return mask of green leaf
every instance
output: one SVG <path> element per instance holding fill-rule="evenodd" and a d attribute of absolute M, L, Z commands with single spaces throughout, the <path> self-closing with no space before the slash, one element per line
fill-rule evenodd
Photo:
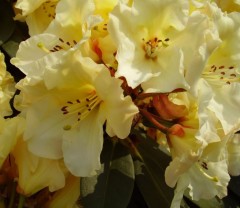
<path fill-rule="evenodd" d="M 23 42 L 23 37 L 21 33 L 20 32 L 15 30 L 11 37 L 3 44 L 2 44 L 1 48 L 10 56 L 8 57 L 15 57 L 16 55 L 16 53 L 19 47 L 19 43 L 20 44 L 22 40 Z"/>
<path fill-rule="evenodd" d="M 19 44 L 23 41 L 27 39 L 29 37 L 28 32 L 28 28 L 25 22 L 16 22 L 16 24 L 15 29 L 13 33 L 5 43 L 1 45 L 2 50 L 4 50 L 11 58 L 16 56 L 16 53 L 19 47 Z"/>
<path fill-rule="evenodd" d="M 103 150 L 101 156 L 101 164 L 102 162 L 101 170 L 99 170 L 97 175 L 92 177 L 81 178 L 81 183 L 80 187 L 81 195 L 81 202 L 83 205 L 83 207 L 92 208 L 126 208 L 128 204 L 131 197 L 134 185 L 134 170 L 133 161 L 131 156 L 127 148 L 121 144 L 117 142 L 113 142 L 110 140 L 105 140 Z"/>
<path fill-rule="evenodd" d="M 12 9 L 11 4 L 4 0 L 0 0 L 0 35 L 0 45 L 1 45 L 8 40 L 10 36 L 11 36 L 13 32 L 15 27 L 15 23 L 13 19 L 14 14 Z"/>
<path fill-rule="evenodd" d="M 13 57 L 15 56 L 19 46 L 19 43 L 12 40 L 11 40 L 9 41 L 8 41 L 2 45 L 2 49 L 10 56 L 8 57 Z"/>
<path fill-rule="evenodd" d="M 227 196 L 223 198 L 224 206 L 226 208 L 240 208 L 240 193 L 239 189 L 240 185 L 240 176 L 233 176 L 230 181 L 229 183 L 228 190 L 228 194 Z"/>
<path fill-rule="evenodd" d="M 232 176 L 229 184 L 229 190 L 239 198 L 240 201 L 240 193 L 239 189 L 240 185 L 240 176 Z"/>
<path fill-rule="evenodd" d="M 136 159 L 134 163 L 135 169 L 136 178 L 136 182 L 149 208 L 157 208 L 161 207 L 166 208 L 170 207 L 174 192 L 174 190 L 166 185 L 164 176 L 166 168 L 171 160 L 171 158 L 160 150 L 156 142 L 151 139 L 146 138 L 145 134 L 141 134 L 140 131 L 137 135 L 138 139 L 139 137 L 139 142 L 137 143 L 136 148 L 139 154 L 141 159 Z"/>

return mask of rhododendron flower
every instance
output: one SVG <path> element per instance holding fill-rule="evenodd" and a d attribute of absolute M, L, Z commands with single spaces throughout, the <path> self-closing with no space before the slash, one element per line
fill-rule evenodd
<path fill-rule="evenodd" d="M 55 159 L 63 158 L 68 169 L 76 176 L 86 176 L 93 175 L 100 166 L 99 156 L 102 149 L 103 137 L 103 125 L 106 120 L 106 132 L 111 136 L 116 136 L 123 139 L 130 133 L 131 126 L 134 115 L 139 111 L 129 96 L 124 97 L 121 87 L 122 81 L 110 76 L 108 69 L 103 65 L 94 63 L 91 59 L 82 57 L 79 51 L 71 51 L 62 58 L 61 63 L 48 71 L 47 76 L 48 80 L 44 80 L 47 86 L 42 83 L 30 87 L 24 84 L 24 80 L 17 85 L 22 91 L 23 101 L 22 106 L 22 110 L 26 116 L 26 129 L 24 137 L 33 153 L 43 157 Z"/>
<path fill-rule="evenodd" d="M 23 73 L 27 75 L 29 79 L 31 79 L 32 84 L 42 79 L 46 65 L 51 66 L 58 62 L 62 55 L 64 53 L 72 48 L 77 47 L 78 42 L 86 41 L 90 37 L 91 31 L 90 33 L 91 28 L 101 20 L 101 18 L 96 16 L 92 16 L 94 11 L 94 5 L 92 0 L 71 1 L 67 0 L 63 0 L 58 3 L 56 10 L 56 14 L 55 18 L 44 32 L 38 35 L 33 36 L 28 39 L 20 44 L 17 52 L 16 57 L 12 58 L 11 63 L 18 67 Z"/>
<path fill-rule="evenodd" d="M 168 144 L 173 161 L 170 165 L 166 170 L 165 176 L 166 182 L 169 186 L 174 187 L 177 181 L 179 176 L 185 172 L 197 161 L 206 145 L 206 143 L 203 138 L 197 138 L 196 136 L 198 132 L 199 128 L 199 122 L 197 112 L 197 106 L 195 101 L 190 95 L 185 92 L 182 93 L 178 93 L 175 96 L 171 93 L 169 96 L 169 103 L 175 103 L 173 107 L 178 108 L 176 112 L 180 113 L 179 112 L 179 106 L 185 106 L 185 109 L 183 108 L 185 112 L 182 116 L 178 118 L 179 122 L 176 124 L 179 126 L 179 130 L 176 128 L 177 131 L 170 132 L 167 137 Z M 174 112 L 174 108 L 170 111 Z"/>
<path fill-rule="evenodd" d="M 180 75 L 181 77 L 179 68 L 181 65 L 180 59 L 182 59 L 181 52 L 176 48 L 171 50 L 168 46 L 171 46 L 172 34 L 176 33 L 184 28 L 187 20 L 187 1 L 176 2 L 170 1 L 135 1 L 132 7 L 128 7 L 127 5 L 119 3 L 110 15 L 109 30 L 118 47 L 117 55 L 118 67 L 116 75 L 119 76 L 124 76 L 127 80 L 128 84 L 133 88 L 155 75 L 155 76 L 164 71 L 167 66 L 160 60 L 164 60 L 172 51 L 176 63 L 180 63 L 174 70 L 176 71 L 175 76 L 175 81 Z M 169 66 L 168 71 L 172 70 Z M 167 16 L 169 20 L 165 20 Z"/>
<path fill-rule="evenodd" d="M 143 89 L 148 92 L 168 92 L 178 88 L 184 88 L 188 90 L 189 86 L 184 77 L 184 70 L 194 67 L 195 71 L 202 70 L 201 66 L 205 63 L 208 53 L 214 49 L 214 36 L 210 34 L 209 23 L 206 17 L 198 13 L 188 16 L 188 1 L 184 1 L 178 2 L 169 0 L 161 1 L 140 1 L 136 0 L 131 8 L 123 4 L 119 4 L 110 15 L 109 31 L 118 47 L 116 58 L 118 62 L 118 66 L 116 76 L 124 76 L 130 87 L 134 88 L 140 84 L 142 84 Z M 213 41 L 212 47 L 207 45 L 208 39 Z M 192 40 L 190 46 L 187 42 L 190 35 Z"/>
<path fill-rule="evenodd" d="M 239 68 L 240 64 L 239 59 L 239 45 L 235 43 L 240 41 L 239 28 L 240 23 L 239 19 L 240 15 L 236 13 L 229 14 L 227 15 L 213 5 L 208 5 L 209 15 L 215 23 L 222 43 L 211 53 L 202 73 L 197 79 L 193 78 L 195 72 L 194 69 L 189 69 L 190 72 L 186 72 L 186 79 L 188 80 L 193 79 L 198 80 L 196 88 L 198 92 L 199 102 L 203 104 L 203 109 L 207 108 L 216 114 L 216 116 L 221 123 L 226 134 L 237 131 L 240 126 L 240 113 L 239 109 L 240 101 L 238 94 L 240 87 L 240 73 Z M 192 83 L 193 87 L 196 84 Z"/>
<path fill-rule="evenodd" d="M 217 120 L 212 119 L 213 125 L 217 131 L 213 133 L 218 134 L 220 140 L 211 140 L 209 132 L 211 132 L 211 127 L 203 129 L 208 133 L 199 136 L 199 132 L 201 129 L 199 122 L 197 100 L 188 93 L 186 91 L 181 93 L 170 93 L 168 97 L 169 101 L 168 106 L 173 106 L 162 112 L 158 111 L 161 117 L 167 119 L 166 115 L 175 115 L 172 120 L 168 117 L 169 122 L 173 121 L 175 124 L 170 129 L 166 135 L 168 147 L 173 160 L 166 169 L 165 175 L 166 183 L 171 187 L 177 185 L 174 198 L 172 202 L 172 207 L 179 207 L 184 193 L 188 187 L 190 190 L 190 195 L 193 200 L 198 200 L 201 198 L 206 198 L 204 199 L 212 198 L 216 195 L 222 198 L 222 197 L 226 195 L 227 185 L 230 178 L 227 172 L 227 162 L 225 145 L 228 140 L 229 136 L 225 136 L 223 131 Z M 199 184 L 199 180 L 205 185 L 200 188 Z M 206 185 L 209 188 L 207 193 L 205 189 Z M 166 104 L 167 101 L 162 100 Z"/>
<path fill-rule="evenodd" d="M 189 194 L 193 200 L 206 199 L 210 199 L 216 196 L 222 198 L 227 195 L 227 187 L 230 177 L 228 173 L 226 153 L 226 149 L 225 146 L 229 136 L 228 136 L 220 142 L 212 143 L 205 147 L 201 155 L 195 162 L 191 167 L 186 170 L 185 167 L 189 167 L 188 161 L 180 160 L 178 161 L 174 160 L 170 164 L 166 171 L 169 172 L 173 172 L 177 169 L 177 172 L 182 172 L 178 179 L 177 186 L 175 190 L 175 195 L 172 202 L 171 207 L 174 208 L 180 207 L 180 204 L 184 193 L 187 188 L 189 189 Z"/>
<path fill-rule="evenodd" d="M 167 168 L 165 174 L 166 183 L 173 188 L 176 185 L 175 195 L 173 199 L 171 207 L 179 207 L 185 190 L 188 189 L 193 200 L 198 200 L 202 198 L 209 199 L 217 196 L 221 198 L 227 195 L 227 186 L 231 176 L 228 175 L 226 143 L 227 143 L 231 134 L 225 135 L 218 120 L 213 118 L 209 120 L 208 125 L 202 125 L 201 127 L 199 121 L 198 114 L 197 101 L 192 98 L 186 103 L 186 107 L 188 106 L 189 113 L 180 119 L 180 124 L 184 133 L 182 134 L 168 134 L 168 141 L 170 150 L 173 160 Z M 203 133 L 202 126 L 204 126 L 204 133 L 200 134 L 201 131 Z M 213 126 L 216 130 L 212 132 Z M 212 138 L 213 134 L 215 137 Z"/>

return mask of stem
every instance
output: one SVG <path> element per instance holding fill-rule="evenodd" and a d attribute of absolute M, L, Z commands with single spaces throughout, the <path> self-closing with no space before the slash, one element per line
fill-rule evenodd
<path fill-rule="evenodd" d="M 125 139 L 124 139 L 123 143 L 124 141 L 124 143 L 130 150 L 133 154 L 135 156 L 143 162 L 143 159 L 141 155 L 135 145 L 133 141 L 128 137 Z"/>
<path fill-rule="evenodd" d="M 160 130 L 164 133 L 165 133 L 169 132 L 169 128 L 163 125 L 156 120 L 152 114 L 147 111 L 143 109 L 139 109 L 142 114 Z"/>
<path fill-rule="evenodd" d="M 161 93 L 141 93 L 143 94 L 139 94 L 137 97 L 137 99 L 142 100 L 140 99 L 144 99 L 148 97 L 152 97 L 157 95 Z"/>
<path fill-rule="evenodd" d="M 16 191 L 16 187 L 15 182 L 14 181 L 12 185 L 11 189 L 12 187 L 11 192 L 10 201 L 8 207 L 9 208 L 13 208 L 14 202 Z"/>
<path fill-rule="evenodd" d="M 19 203 L 17 208 L 23 208 L 25 201 L 25 196 L 21 195 L 20 195 L 19 199 Z"/>

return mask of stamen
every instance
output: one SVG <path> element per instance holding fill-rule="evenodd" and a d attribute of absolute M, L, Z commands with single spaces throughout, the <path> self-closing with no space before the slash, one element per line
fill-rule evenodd
<path fill-rule="evenodd" d="M 162 47 L 166 47 L 169 46 L 168 41 L 171 39 L 167 38 L 163 40 L 157 38 L 159 37 L 155 37 L 151 39 L 147 41 L 146 42 L 144 38 L 142 38 L 143 44 L 143 49 L 145 52 L 145 57 L 148 59 L 152 59 L 154 60 L 157 56 L 159 51 Z"/>
<path fill-rule="evenodd" d="M 47 17 L 51 19 L 54 19 L 55 17 L 55 10 L 57 3 L 57 2 L 46 1 L 46 2 L 41 5 L 42 10 L 43 12 L 46 16 Z"/>
<path fill-rule="evenodd" d="M 201 173 L 210 180 L 214 182 L 218 182 L 220 180 L 216 177 L 218 176 L 211 176 L 204 171 L 202 167 L 201 165 L 200 167 L 199 163 L 197 166 Z M 207 163 L 204 162 L 204 167 L 207 171 L 208 168 L 205 167 L 207 167 Z"/>
<path fill-rule="evenodd" d="M 221 65 L 220 66 L 212 65 L 205 70 L 202 75 L 207 81 L 216 86 L 221 86 L 224 84 L 230 84 L 234 82 L 239 82 L 240 80 L 240 75 L 237 70 L 239 69 L 232 65 L 229 66 Z"/>
<path fill-rule="evenodd" d="M 68 50 L 70 48 L 74 47 L 77 43 L 77 41 L 76 40 L 68 41 L 64 41 L 64 39 L 62 38 L 57 39 L 60 41 L 59 43 L 54 46 L 53 47 L 51 50 L 48 51 L 52 52 L 56 52 L 62 50 Z"/>
<path fill-rule="evenodd" d="M 67 101 L 65 107 L 64 105 L 61 109 L 63 115 L 77 116 L 77 122 L 78 122 L 82 120 L 96 107 L 101 103 L 101 99 L 98 96 L 94 90 L 93 92 L 88 95 L 88 96 L 81 99 L 77 99 L 72 101 Z M 68 130 L 73 127 L 71 125 L 63 126 L 64 130 Z"/>
<path fill-rule="evenodd" d="M 46 48 L 44 44 L 41 42 L 40 41 L 37 45 L 38 47 L 47 53 L 50 53 L 50 50 Z"/>

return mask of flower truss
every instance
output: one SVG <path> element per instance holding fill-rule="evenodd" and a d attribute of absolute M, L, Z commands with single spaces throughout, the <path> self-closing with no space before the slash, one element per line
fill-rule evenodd
<path fill-rule="evenodd" d="M 181 208 L 183 197 L 187 194 L 191 200 L 221 198 L 226 197 L 230 176 L 240 176 L 240 138 L 238 133 L 240 129 L 240 1 L 207 0 L 35 0 L 17 0 L 13 6 L 16 21 L 24 21 L 28 27 L 28 37 L 21 41 L 15 55 L 10 61 L 25 77 L 15 82 L 13 77 L 7 71 L 3 53 L 0 54 L 0 183 L 5 189 L 0 192 L 8 197 L 12 186 L 21 197 L 15 200 L 4 199 L 13 207 L 19 202 L 19 207 L 48 207 L 53 208 L 78 207 L 80 179 L 97 175 L 102 169 L 102 156 L 106 140 L 123 144 L 135 157 L 141 158 L 136 146 L 142 141 L 137 138 L 140 132 L 145 134 L 148 140 L 154 140 L 158 150 L 168 154 L 171 159 L 164 171 L 165 183 L 176 191 L 170 203 L 171 208 Z"/>

